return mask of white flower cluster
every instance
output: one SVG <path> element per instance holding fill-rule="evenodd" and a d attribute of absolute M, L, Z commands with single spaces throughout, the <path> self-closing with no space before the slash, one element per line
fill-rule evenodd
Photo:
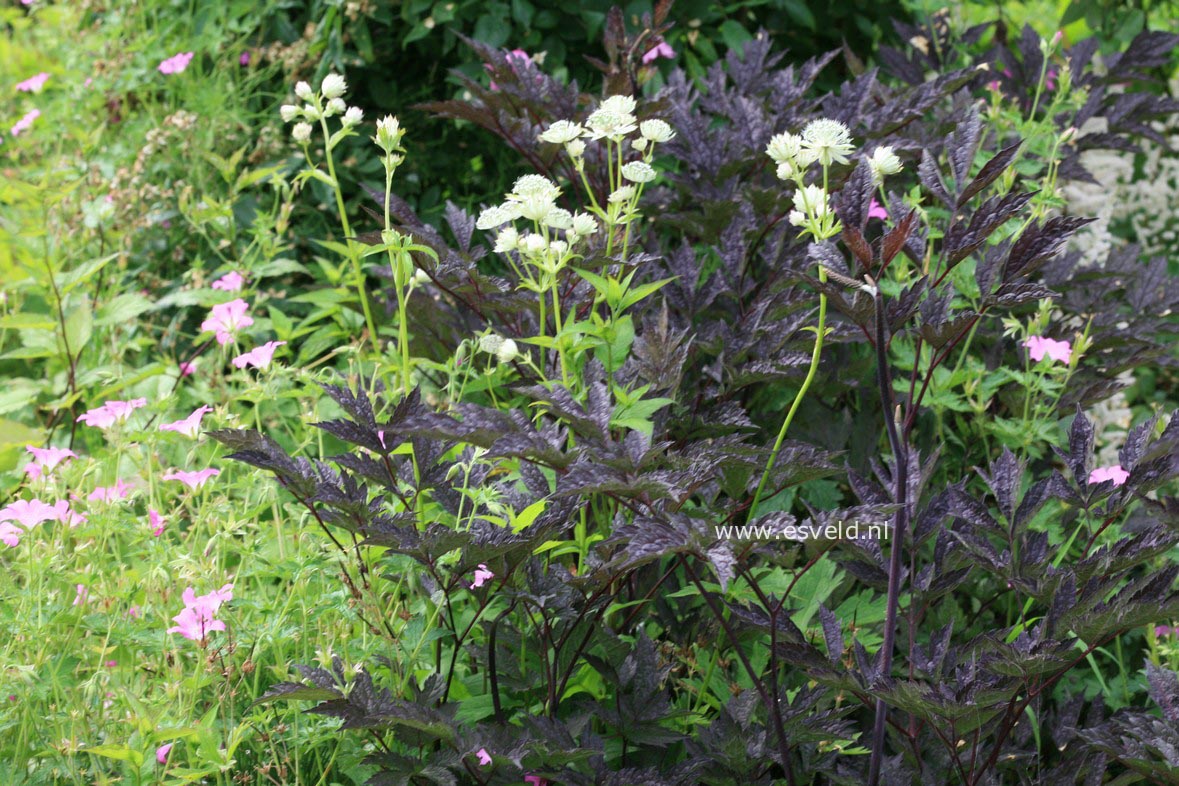
<path fill-rule="evenodd" d="M 784 180 L 795 180 L 814 162 L 828 168 L 832 163 L 847 163 L 849 154 L 855 150 L 848 128 L 841 122 L 830 119 L 820 119 L 809 122 L 800 136 L 787 132 L 776 135 L 769 142 L 766 151 L 778 166 L 778 177 Z"/>
<path fill-rule="evenodd" d="M 584 125 L 567 120 L 556 121 L 538 136 L 541 141 L 565 146 L 566 151 L 575 162 L 580 162 L 584 155 L 586 138 L 592 141 L 603 139 L 620 144 L 624 138 L 638 130 L 640 136 L 631 142 L 632 147 L 639 152 L 645 151 L 649 146 L 670 141 L 676 134 L 666 121 L 655 119 L 639 122 L 634 113 L 636 109 L 635 98 L 628 96 L 616 95 L 608 98 L 587 118 Z"/>
<path fill-rule="evenodd" d="M 793 196 L 794 210 L 789 213 L 789 222 L 795 226 L 804 226 L 810 221 L 821 223 L 834 220 L 834 213 L 829 203 L 829 194 L 820 186 L 812 184 L 797 188 Z"/>
<path fill-rule="evenodd" d="M 597 231 L 598 225 L 593 216 L 585 213 L 573 214 L 555 204 L 562 191 L 553 182 L 540 175 L 532 174 L 519 177 L 502 204 L 487 208 L 477 217 L 476 228 L 484 230 L 501 228 L 497 235 L 495 249 L 499 253 L 515 251 L 531 256 L 542 255 L 551 250 L 563 255 L 571 246 Z M 530 220 L 537 231 L 522 235 L 514 226 L 502 226 L 520 219 Z M 564 241 L 555 233 L 547 230 L 557 230 L 564 233 Z"/>
<path fill-rule="evenodd" d="M 478 346 L 481 351 L 494 355 L 500 363 L 509 363 L 519 356 L 518 344 L 512 339 L 502 337 L 496 334 L 491 334 L 480 337 Z"/>
<path fill-rule="evenodd" d="M 335 116 L 340 115 L 343 126 L 349 128 L 359 125 L 363 119 L 363 111 L 358 107 L 348 107 L 342 97 L 347 88 L 347 83 L 342 75 L 330 73 L 323 79 L 318 93 L 305 81 L 298 82 L 295 87 L 295 95 L 305 103 L 301 106 L 293 104 L 286 104 L 280 107 L 280 115 L 285 123 L 295 122 L 292 132 L 292 137 L 301 144 L 309 142 L 313 128 L 311 123 Z"/>

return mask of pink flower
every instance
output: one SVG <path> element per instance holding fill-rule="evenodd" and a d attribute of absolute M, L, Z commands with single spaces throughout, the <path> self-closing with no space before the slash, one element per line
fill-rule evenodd
<path fill-rule="evenodd" d="M 212 408 L 208 406 L 201 406 L 192 412 L 189 416 L 184 419 L 160 425 L 158 430 L 165 431 L 173 431 L 189 437 L 190 438 L 195 438 L 199 435 L 201 420 L 206 413 L 212 411 Z"/>
<path fill-rule="evenodd" d="M 88 425 L 102 429 L 108 428 L 116 423 L 125 422 L 131 412 L 138 408 L 144 407 L 147 403 L 145 397 L 128 401 L 109 401 L 100 407 L 90 410 L 77 418 L 77 422 L 83 422 Z"/>
<path fill-rule="evenodd" d="M 71 503 L 67 500 L 61 500 L 54 504 L 55 517 L 58 521 L 73 528 L 87 521 L 87 516 L 71 509 Z"/>
<path fill-rule="evenodd" d="M 471 588 L 481 588 L 486 581 L 494 577 L 495 574 L 488 569 L 486 564 L 480 563 L 474 574 L 474 581 L 470 584 Z"/>
<path fill-rule="evenodd" d="M 1045 86 L 1047 90 L 1056 90 L 1056 81 L 1057 72 L 1055 67 L 1049 67 L 1046 72 L 1045 81 Z"/>
<path fill-rule="evenodd" d="M 492 758 L 485 748 L 481 748 L 476 754 L 480 766 L 486 766 L 492 764 Z"/>
<path fill-rule="evenodd" d="M 236 368 L 243 369 L 249 365 L 263 370 L 268 367 L 277 348 L 288 343 L 284 341 L 271 341 L 232 359 L 232 363 Z"/>
<path fill-rule="evenodd" d="M 524 783 L 529 786 L 548 786 L 547 780 L 540 776 L 536 775 L 526 775 L 524 779 Z"/>
<path fill-rule="evenodd" d="M 173 743 L 168 743 L 158 747 L 156 750 L 156 759 L 159 764 L 165 764 L 169 754 L 169 753 L 173 746 Z"/>
<path fill-rule="evenodd" d="M 0 510 L 0 522 L 14 522 L 26 530 L 46 521 L 57 520 L 59 515 L 56 507 L 35 499 L 30 500 L 19 500 L 12 503 Z"/>
<path fill-rule="evenodd" d="M 666 41 L 660 41 L 660 43 L 648 50 L 642 57 L 642 62 L 644 65 L 649 64 L 659 58 L 673 59 L 677 54 Z"/>
<path fill-rule="evenodd" d="M 526 67 L 532 67 L 532 56 L 524 50 L 520 49 L 514 49 L 507 53 L 506 57 L 508 64 L 514 71 L 519 72 L 515 64 L 517 62 Z M 499 88 L 495 81 L 491 79 L 489 86 L 491 90 L 498 90 Z M 492 66 L 488 64 L 484 66 L 488 71 L 492 70 Z"/>
<path fill-rule="evenodd" d="M 11 131 L 12 136 L 18 136 L 22 133 L 30 128 L 35 120 L 40 117 L 41 113 L 39 109 L 33 109 L 22 117 L 17 123 L 12 126 Z"/>
<path fill-rule="evenodd" d="M 1175 627 L 1164 625 L 1159 625 L 1155 627 L 1155 633 L 1156 637 L 1162 637 L 1170 635 L 1179 635 L 1179 627 Z"/>
<path fill-rule="evenodd" d="M 222 603 L 232 600 L 232 584 L 225 584 L 220 589 L 201 596 L 196 596 L 192 587 L 188 587 L 181 596 L 186 606 L 180 613 L 172 618 L 178 624 L 166 631 L 169 633 L 177 633 L 191 640 L 202 641 L 210 631 L 222 631 L 226 629 L 224 622 L 214 618 Z"/>
<path fill-rule="evenodd" d="M 996 92 L 1000 90 L 1000 84 L 999 80 L 992 80 L 987 83 L 987 89 Z"/>
<path fill-rule="evenodd" d="M 1113 466 L 1097 468 L 1091 471 L 1088 478 L 1088 484 L 1100 483 L 1109 481 L 1113 482 L 1115 487 L 1124 484 L 1128 478 L 1130 474 L 1119 465 L 1111 465 Z"/>
<path fill-rule="evenodd" d="M 19 545 L 20 537 L 24 534 L 24 530 L 9 521 L 0 521 L 0 541 L 11 547 L 15 547 Z"/>
<path fill-rule="evenodd" d="M 115 485 L 110 487 L 97 487 L 86 497 L 90 501 L 108 502 L 121 500 L 127 498 L 133 486 L 125 483 L 122 479 L 118 479 Z"/>
<path fill-rule="evenodd" d="M 195 362 L 183 362 L 179 364 L 180 378 L 183 378 L 192 375 L 196 371 Z"/>
<path fill-rule="evenodd" d="M 194 52 L 186 52 L 177 54 L 160 62 L 158 69 L 162 74 L 175 74 L 183 72 L 188 66 L 194 56 Z"/>
<path fill-rule="evenodd" d="M 237 331 L 253 324 L 253 319 L 245 314 L 249 307 L 247 302 L 239 298 L 229 302 L 213 306 L 210 315 L 201 325 L 201 330 L 215 332 L 217 341 L 221 345 L 228 344 L 234 337 Z"/>
<path fill-rule="evenodd" d="M 869 219 L 876 218 L 884 220 L 888 219 L 888 211 L 873 197 L 869 206 L 868 217 Z"/>
<path fill-rule="evenodd" d="M 104 663 L 107 668 L 112 668 L 117 667 L 117 660 L 109 660 Z"/>
<path fill-rule="evenodd" d="M 228 292 L 235 292 L 241 290 L 244 284 L 244 277 L 236 271 L 233 271 L 212 282 L 211 288 Z"/>
<path fill-rule="evenodd" d="M 61 448 L 38 448 L 27 444 L 26 451 L 32 455 L 37 466 L 46 471 L 51 471 L 59 465 L 78 456 L 72 450 Z"/>
<path fill-rule="evenodd" d="M 1046 356 L 1052 360 L 1067 364 L 1069 363 L 1071 354 L 1071 344 L 1067 341 L 1057 341 L 1046 337 L 1032 336 L 1022 343 L 1029 351 L 1031 359 L 1037 362 L 1041 361 Z"/>
<path fill-rule="evenodd" d="M 196 490 L 200 488 L 211 478 L 220 474 L 219 469 L 210 468 L 195 472 L 185 471 L 179 471 L 175 470 L 164 475 L 162 479 L 166 481 L 173 480 L 179 480 L 192 490 Z"/>
<path fill-rule="evenodd" d="M 139 605 L 134 605 L 129 608 L 128 612 L 128 616 L 134 619 L 139 618 L 141 612 Z"/>
<path fill-rule="evenodd" d="M 76 596 L 72 604 L 74 606 L 84 605 L 88 598 L 88 589 L 82 584 L 76 584 Z"/>
<path fill-rule="evenodd" d="M 21 82 L 16 85 L 16 91 L 36 93 L 40 92 L 43 88 L 50 76 L 47 72 L 42 72 Z"/>
<path fill-rule="evenodd" d="M 156 510 L 149 508 L 149 523 L 152 528 L 153 535 L 158 537 L 162 534 L 166 526 L 166 520 L 164 520 Z"/>
<path fill-rule="evenodd" d="M 240 54 L 239 59 L 239 64 L 242 66 L 248 66 L 251 60 L 251 56 L 249 51 L 245 50 Z"/>

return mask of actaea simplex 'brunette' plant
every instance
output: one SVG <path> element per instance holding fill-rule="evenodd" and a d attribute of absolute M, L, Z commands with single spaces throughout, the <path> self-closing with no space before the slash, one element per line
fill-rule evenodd
<path fill-rule="evenodd" d="M 358 613 L 390 643 L 379 688 L 368 670 L 302 668 L 307 683 L 277 685 L 268 697 L 321 701 L 314 710 L 372 734 L 377 783 L 727 784 L 732 783 L 1070 783 L 1131 770 L 1163 778 L 1176 763 L 1150 713 L 1122 712 L 1111 717 L 1066 678 L 1110 640 L 1133 628 L 1179 614 L 1175 568 L 1157 566 L 1178 540 L 1176 499 L 1155 493 L 1178 475 L 1179 418 L 1146 420 L 1125 441 L 1117 480 L 1094 480 L 1092 425 L 1078 409 L 1057 462 L 1001 450 L 982 457 L 975 476 L 937 450 L 924 403 L 941 385 L 939 372 L 971 350 L 1011 358 L 993 324 L 1045 298 L 1091 306 L 1094 277 L 1077 277 L 1062 247 L 1084 220 L 1052 214 L 1013 171 L 1021 140 L 991 138 L 964 91 L 977 74 L 958 71 L 898 92 L 865 73 L 834 96 L 806 98 L 820 63 L 778 70 L 761 40 L 710 73 L 706 93 L 679 79 L 649 108 L 670 122 L 636 134 L 635 102 L 613 95 L 576 123 L 587 100 L 533 68 L 519 74 L 502 55 L 488 52 L 497 90 L 472 85 L 477 106 L 439 105 L 444 112 L 484 117 L 549 178 L 521 181 L 503 204 L 475 218 L 448 211 L 455 248 L 394 199 L 384 225 L 439 296 L 399 298 L 399 354 L 413 343 L 418 390 L 404 393 L 410 361 L 400 363 L 398 396 L 327 387 L 346 417 L 319 425 L 350 448 L 329 463 L 293 457 L 256 431 L 216 432 L 237 458 L 272 472 L 338 545 Z M 1096 333 L 1074 349 L 1102 353 L 1076 375 L 1086 404 L 1110 389 L 1096 384 L 1160 343 L 1172 326 L 1143 312 L 1163 313 L 1177 296 L 1129 261 L 1114 267 L 1139 331 L 1132 347 Z M 807 507 L 815 525 L 890 521 L 887 539 L 783 540 L 792 502 Z M 749 416 L 784 379 L 797 385 L 765 448 Z M 878 436 L 858 442 L 807 424 L 832 400 Z M 652 184 L 650 222 L 642 224 L 638 196 L 654 176 L 653 141 L 676 155 L 667 185 Z M 859 504 L 817 503 L 814 480 L 842 476 Z M 1151 696 L 1173 719 L 1175 674 L 1150 667 Z M 399 592 L 416 618 L 383 618 L 380 593 Z M 494 264 L 473 240 L 475 228 L 498 228 Z M 888 190 L 916 171 L 920 183 L 904 197 Z M 556 204 L 567 197 L 586 206 L 586 219 Z M 765 176 L 767 147 L 781 181 Z M 830 354 L 851 373 L 831 373 Z"/>

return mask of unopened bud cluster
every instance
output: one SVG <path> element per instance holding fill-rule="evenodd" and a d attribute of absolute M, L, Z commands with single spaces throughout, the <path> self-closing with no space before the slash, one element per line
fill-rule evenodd
<path fill-rule="evenodd" d="M 313 128 L 312 124 L 338 115 L 344 128 L 352 128 L 359 125 L 363 120 L 363 111 L 358 107 L 349 107 L 342 98 L 348 86 L 343 76 L 331 73 L 324 78 L 317 93 L 306 81 L 297 82 L 294 93 L 304 104 L 286 104 L 280 107 L 280 115 L 285 123 L 295 123 L 292 129 L 292 139 L 301 144 L 307 144 L 310 140 Z"/>

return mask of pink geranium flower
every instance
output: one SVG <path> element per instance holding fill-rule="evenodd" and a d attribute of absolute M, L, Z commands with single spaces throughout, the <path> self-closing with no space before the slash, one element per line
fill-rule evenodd
<path fill-rule="evenodd" d="M 56 507 L 36 499 L 30 500 L 16 500 L 0 510 L 0 522 L 13 522 L 20 525 L 23 529 L 27 530 L 43 522 L 58 519 L 58 511 Z"/>
<path fill-rule="evenodd" d="M 85 604 L 88 598 L 88 589 L 82 584 L 76 584 L 76 596 L 72 605 L 77 606 Z"/>
<path fill-rule="evenodd" d="M 12 136 L 18 136 L 22 133 L 30 128 L 35 120 L 40 117 L 41 113 L 39 109 L 33 109 L 25 115 L 12 126 L 11 131 Z"/>
<path fill-rule="evenodd" d="M 473 588 L 480 588 L 488 580 L 494 577 L 495 574 L 488 569 L 486 564 L 480 563 L 474 573 L 474 579 L 470 586 Z"/>
<path fill-rule="evenodd" d="M 253 319 L 245 314 L 249 307 L 247 302 L 239 298 L 229 302 L 213 306 L 209 316 L 201 325 L 201 331 L 215 332 L 217 341 L 221 345 L 226 345 L 234 338 L 237 331 L 253 325 Z"/>
<path fill-rule="evenodd" d="M 181 596 L 186 606 L 180 613 L 172 618 L 178 624 L 167 630 L 168 633 L 178 633 L 188 639 L 198 641 L 204 640 L 208 632 L 226 630 L 224 622 L 216 619 L 215 616 L 223 603 L 232 600 L 232 584 L 225 584 L 220 589 L 201 596 L 196 596 L 192 587 L 188 587 Z"/>
<path fill-rule="evenodd" d="M 77 422 L 83 422 L 88 425 L 102 429 L 106 429 L 115 424 L 124 422 L 135 409 L 146 406 L 146 398 L 140 398 L 128 401 L 109 401 L 100 407 L 90 410 L 77 418 Z"/>
<path fill-rule="evenodd" d="M 660 41 L 660 43 L 648 50 L 642 57 L 642 62 L 644 65 L 649 64 L 657 59 L 662 58 L 672 59 L 676 56 L 676 52 L 670 46 L 666 41 Z"/>
<path fill-rule="evenodd" d="M 73 451 L 62 448 L 38 448 L 28 444 L 25 450 L 33 455 L 33 461 L 25 465 L 24 472 L 35 480 L 44 474 L 49 473 L 59 465 L 77 456 Z"/>
<path fill-rule="evenodd" d="M 1179 635 L 1179 627 L 1163 625 L 1159 625 L 1155 627 L 1155 633 L 1156 637 L 1162 637 L 1170 635 Z"/>
<path fill-rule="evenodd" d="M 485 748 L 481 748 L 476 754 L 478 762 L 480 766 L 486 766 L 492 764 L 492 758 Z"/>
<path fill-rule="evenodd" d="M 90 501 L 95 501 L 108 502 L 121 500 L 127 498 L 133 486 L 125 483 L 122 479 L 118 479 L 114 486 L 106 487 L 97 487 L 86 497 Z"/>
<path fill-rule="evenodd" d="M 160 62 L 158 69 L 162 74 L 175 74 L 183 72 L 188 66 L 194 56 L 194 52 L 184 52 L 175 55 Z"/>
<path fill-rule="evenodd" d="M 279 346 L 286 345 L 286 341 L 271 341 L 232 359 L 232 363 L 236 368 L 243 369 L 249 365 L 260 369 L 266 369 L 270 364 L 274 353 Z"/>
<path fill-rule="evenodd" d="M 248 66 L 251 60 L 251 56 L 250 51 L 246 50 L 240 54 L 239 59 L 239 64 L 242 66 Z"/>
<path fill-rule="evenodd" d="M 220 474 L 220 470 L 213 468 L 210 468 L 194 472 L 174 470 L 164 475 L 162 479 L 166 481 L 175 480 L 181 481 L 192 490 L 196 490 L 200 488 L 211 478 Z"/>
<path fill-rule="evenodd" d="M 67 500 L 61 500 L 54 504 L 55 516 L 58 521 L 67 525 L 72 528 L 77 527 L 78 525 L 87 521 L 87 516 L 71 509 L 71 503 Z"/>
<path fill-rule="evenodd" d="M 537 775 L 526 775 L 524 779 L 525 786 L 548 786 L 547 780 L 541 776 Z"/>
<path fill-rule="evenodd" d="M 876 218 L 884 220 L 888 219 L 888 211 L 873 197 L 869 206 L 868 217 L 869 219 Z"/>
<path fill-rule="evenodd" d="M 0 521 L 0 541 L 11 547 L 15 547 L 19 545 L 20 539 L 24 532 L 21 528 L 9 521 Z"/>
<path fill-rule="evenodd" d="M 155 510 L 149 508 L 149 523 L 152 528 L 152 534 L 157 537 L 161 535 L 166 527 L 166 520 Z"/>
<path fill-rule="evenodd" d="M 1046 356 L 1052 360 L 1066 364 L 1070 363 L 1071 351 L 1071 344 L 1067 341 L 1057 341 L 1046 337 L 1032 336 L 1022 343 L 1029 351 L 1030 356 L 1033 361 L 1039 362 Z"/>
<path fill-rule="evenodd" d="M 184 419 L 160 425 L 158 430 L 165 431 L 173 431 L 182 434 L 191 438 L 195 438 L 199 435 L 201 420 L 206 413 L 212 411 L 212 408 L 208 406 L 201 406 L 192 412 L 189 416 Z"/>
<path fill-rule="evenodd" d="M 241 290 L 244 284 L 244 279 L 242 275 L 235 271 L 233 271 L 212 282 L 211 287 L 212 289 L 230 292 L 235 292 Z"/>
<path fill-rule="evenodd" d="M 158 763 L 162 764 L 166 763 L 169 753 L 173 746 L 173 743 L 167 743 L 156 748 L 156 759 Z"/>
<path fill-rule="evenodd" d="M 183 362 L 179 364 L 180 377 L 183 378 L 191 375 L 195 373 L 196 367 L 194 362 Z"/>
<path fill-rule="evenodd" d="M 42 72 L 21 82 L 16 85 L 16 90 L 23 92 L 39 93 L 51 75 L 46 72 Z"/>
<path fill-rule="evenodd" d="M 1100 483 L 1108 481 L 1112 481 L 1116 487 L 1125 483 L 1130 474 L 1119 465 L 1113 465 L 1108 467 L 1095 468 L 1089 475 L 1088 482 L 1090 484 Z"/>

